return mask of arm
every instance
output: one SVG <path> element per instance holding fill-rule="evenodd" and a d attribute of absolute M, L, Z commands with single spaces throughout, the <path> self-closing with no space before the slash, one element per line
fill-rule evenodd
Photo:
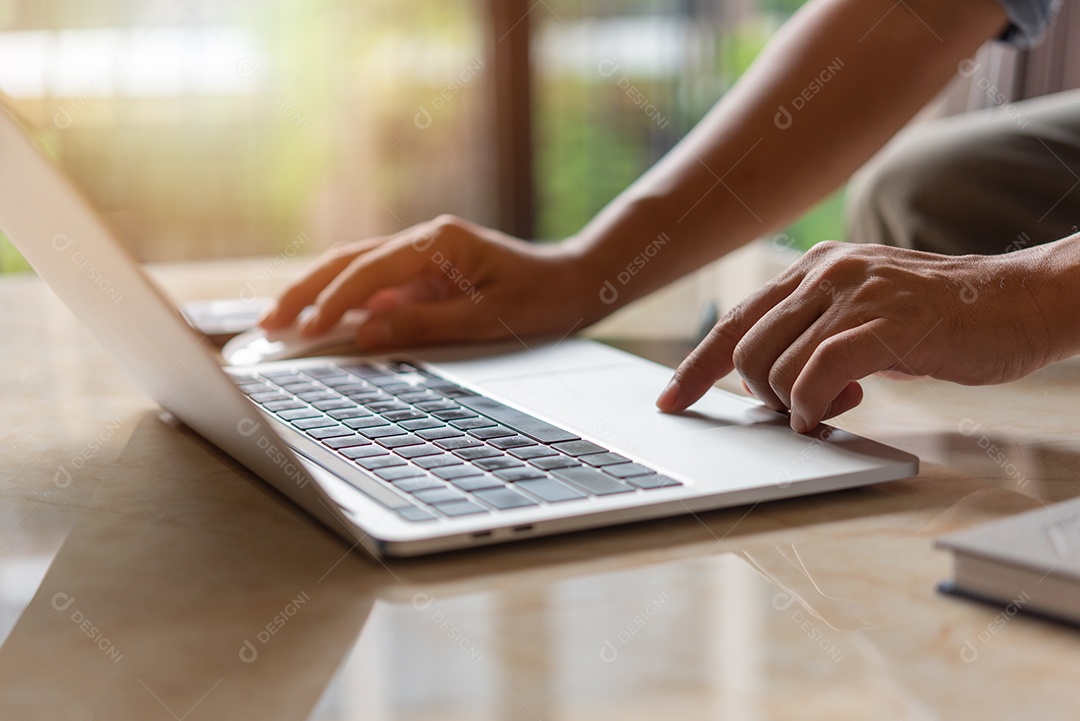
<path fill-rule="evenodd" d="M 894 0 L 821 0 L 809 2 L 771 40 L 745 76 L 674 150 L 615 200 L 573 240 L 599 279 L 624 266 L 661 232 L 670 236 L 672 250 L 637 274 L 626 300 L 640 297 L 795 218 L 842 183 L 921 109 L 956 73 L 959 63 L 1005 26 L 1005 13 L 995 0 L 928 1 L 898 3 Z M 798 111 L 792 101 L 817 80 L 831 75 Z"/>
<path fill-rule="evenodd" d="M 304 306 L 313 303 L 319 311 L 305 326 L 305 332 L 318 333 L 330 327 L 350 307 L 372 307 L 372 321 L 360 331 L 358 342 L 369 348 L 550 332 L 566 333 L 576 324 L 592 322 L 796 216 L 842 182 L 913 115 L 952 76 L 959 62 L 1005 26 L 1005 14 L 995 0 L 906 0 L 811 0 L 771 41 L 751 69 L 684 141 L 608 206 L 576 236 L 553 248 L 540 248 L 449 217 L 423 224 L 386 238 L 354 244 L 333 251 L 305 277 L 289 288 L 263 322 L 268 328 L 290 324 Z M 605 286 L 663 233 L 671 241 L 612 298 L 601 294 Z M 843 65 L 801 109 L 794 112 L 792 102 L 837 60 Z M 773 120 L 783 105 L 792 113 L 790 128 L 780 128 Z"/>

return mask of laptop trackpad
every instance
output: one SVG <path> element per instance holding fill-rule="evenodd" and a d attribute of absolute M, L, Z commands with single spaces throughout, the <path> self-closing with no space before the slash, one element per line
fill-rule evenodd
<path fill-rule="evenodd" d="M 493 394 L 518 404 L 571 430 L 604 444 L 675 471 L 682 467 L 688 453 L 698 456 L 691 465 L 698 466 L 702 456 L 730 456 L 731 448 L 721 440 L 727 435 L 740 436 L 750 426 L 758 427 L 767 436 L 787 436 L 800 448 L 807 441 L 787 430 L 787 418 L 763 407 L 754 400 L 720 391 L 711 391 L 688 411 L 678 415 L 663 414 L 656 409 L 655 400 L 670 378 L 670 370 L 656 366 L 635 363 L 597 368 L 571 370 L 486 381 L 482 385 Z"/>

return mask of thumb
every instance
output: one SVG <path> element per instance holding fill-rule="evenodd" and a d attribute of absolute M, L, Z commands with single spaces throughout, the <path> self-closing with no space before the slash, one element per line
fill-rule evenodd
<path fill-rule="evenodd" d="M 373 351 L 415 346 L 441 344 L 469 340 L 476 340 L 491 336 L 485 332 L 484 324 L 478 323 L 477 304 L 467 297 L 455 297 L 442 302 L 402 305 L 372 312 L 368 319 L 357 329 L 356 344 L 365 351 Z"/>

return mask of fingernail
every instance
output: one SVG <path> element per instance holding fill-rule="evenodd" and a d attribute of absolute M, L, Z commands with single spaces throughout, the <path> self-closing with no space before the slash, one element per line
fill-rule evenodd
<path fill-rule="evenodd" d="M 792 411 L 790 418 L 790 426 L 796 433 L 805 433 L 809 428 L 807 423 L 803 416 L 796 411 Z"/>
<path fill-rule="evenodd" d="M 320 327 L 322 316 L 321 309 L 316 306 L 312 306 L 310 310 L 305 315 L 301 322 L 300 327 L 301 332 L 305 334 L 312 334 L 317 333 Z"/>
<path fill-rule="evenodd" d="M 668 410 L 674 408 L 680 392 L 680 386 L 677 379 L 673 377 L 657 399 L 656 406 L 662 410 Z"/>

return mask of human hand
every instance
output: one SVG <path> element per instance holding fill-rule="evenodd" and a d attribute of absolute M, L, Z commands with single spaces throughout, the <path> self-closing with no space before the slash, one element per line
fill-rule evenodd
<path fill-rule="evenodd" d="M 793 265 L 729 312 L 677 369 L 673 380 L 656 402 L 663 412 L 680 412 L 701 397 L 716 380 L 737 369 L 749 391 L 771 409 L 791 411 L 791 428 L 802 433 L 862 402 L 859 380 L 880 370 L 936 378 L 973 386 L 1014 380 L 1075 351 L 1075 331 L 1065 331 L 1061 307 L 1061 263 L 1054 258 L 1058 242 L 1002 256 L 945 256 L 889 247 L 825 242 L 814 247 Z"/>
<path fill-rule="evenodd" d="M 365 350 L 472 340 L 488 340 L 548 332 L 567 333 L 576 325 L 590 323 L 599 317 L 577 298 L 581 293 L 581 264 L 576 254 L 562 247 L 532 244 L 448 215 L 392 235 L 348 244 L 330 250 L 303 277 L 291 284 L 259 322 L 266 329 L 278 329 L 292 324 L 304 308 L 312 304 L 316 310 L 302 322 L 301 333 L 314 336 L 331 328 L 349 308 L 369 309 L 370 316 L 358 329 L 356 343 Z"/>

